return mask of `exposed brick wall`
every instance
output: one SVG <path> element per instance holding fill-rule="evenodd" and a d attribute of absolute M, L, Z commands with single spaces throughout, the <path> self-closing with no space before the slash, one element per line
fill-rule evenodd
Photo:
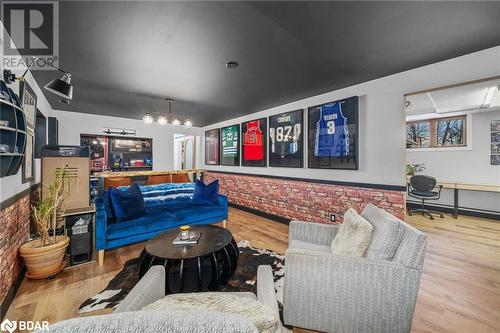
<path fill-rule="evenodd" d="M 8 291 L 15 281 L 20 272 L 21 266 L 21 259 L 18 254 L 19 247 L 28 240 L 30 229 L 30 193 L 27 194 L 0 212 L 0 299 L 0 303 L 3 301 Z"/>
<path fill-rule="evenodd" d="M 227 195 L 230 202 L 271 214 L 287 218 L 324 223 L 331 223 L 330 214 L 336 214 L 336 223 L 342 223 L 344 211 L 353 206 L 359 213 L 368 203 L 372 203 L 398 217 L 403 219 L 405 214 L 404 205 L 404 192 L 391 190 L 384 190 L 356 187 L 286 180 L 275 178 L 208 172 L 204 174 L 204 182 L 210 182 L 218 178 L 219 182 L 220 193 Z"/>

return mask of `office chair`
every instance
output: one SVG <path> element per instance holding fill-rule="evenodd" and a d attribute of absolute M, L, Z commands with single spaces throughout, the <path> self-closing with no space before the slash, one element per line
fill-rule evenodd
<path fill-rule="evenodd" d="M 411 197 L 416 198 L 422 201 L 421 208 L 415 209 L 408 209 L 408 213 L 410 216 L 414 213 L 422 213 L 423 215 L 428 217 L 432 220 L 434 220 L 433 214 L 438 215 L 442 218 L 444 218 L 443 214 L 437 211 L 429 210 L 425 208 L 425 200 L 438 200 L 440 196 L 442 185 L 438 185 L 438 191 L 433 191 L 436 186 L 436 179 L 432 177 L 423 175 L 415 175 L 410 178 L 410 182 L 407 187 L 408 195 Z"/>

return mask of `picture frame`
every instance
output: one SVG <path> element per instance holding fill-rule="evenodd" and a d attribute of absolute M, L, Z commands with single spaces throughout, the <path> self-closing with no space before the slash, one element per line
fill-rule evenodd
<path fill-rule="evenodd" d="M 24 79 L 20 81 L 19 92 L 21 104 L 25 117 L 26 126 L 26 130 L 29 134 L 34 135 L 35 131 L 36 118 L 37 102 L 37 97 L 34 91 L 28 83 Z"/>
<path fill-rule="evenodd" d="M 241 162 L 242 166 L 257 167 L 267 167 L 267 118 L 264 117 L 241 123 L 241 135 L 242 157 Z"/>
<path fill-rule="evenodd" d="M 26 142 L 24 156 L 22 164 L 22 183 L 30 182 L 30 181 L 34 180 L 35 176 L 34 159 L 34 136 L 27 134 L 26 137 Z"/>
<path fill-rule="evenodd" d="M 219 151 L 220 143 L 220 129 L 216 128 L 217 129 L 213 129 L 205 131 L 205 165 L 220 165 L 220 155 Z"/>
<path fill-rule="evenodd" d="M 325 103 L 308 108 L 308 167 L 314 169 L 334 169 L 355 170 L 359 170 L 359 96 L 354 96 L 347 98 Z"/>
<path fill-rule="evenodd" d="M 269 142 L 268 147 L 269 157 L 269 167 L 280 167 L 303 168 L 304 164 L 304 109 L 298 109 L 296 110 L 282 113 L 270 116 L 268 120 L 268 128 Z"/>
<path fill-rule="evenodd" d="M 230 126 L 222 127 L 220 134 L 220 165 L 231 166 L 240 166 L 240 124 L 236 124 Z"/>

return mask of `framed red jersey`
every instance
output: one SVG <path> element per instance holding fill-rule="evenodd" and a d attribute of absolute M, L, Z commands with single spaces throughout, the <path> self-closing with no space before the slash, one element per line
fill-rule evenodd
<path fill-rule="evenodd" d="M 205 132 L 205 165 L 220 165 L 219 158 L 219 129 L 213 129 Z"/>
<path fill-rule="evenodd" d="M 241 137 L 243 157 L 242 155 L 242 166 L 248 166 L 265 167 L 267 159 L 266 156 L 267 130 L 267 118 L 262 118 L 242 123 L 242 139 Z"/>

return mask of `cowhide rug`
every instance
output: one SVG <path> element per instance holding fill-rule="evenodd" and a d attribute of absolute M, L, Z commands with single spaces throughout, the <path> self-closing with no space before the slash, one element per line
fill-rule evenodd
<path fill-rule="evenodd" d="M 258 265 L 270 265 L 273 271 L 276 294 L 281 313 L 283 297 L 284 269 L 284 264 L 285 257 L 270 250 L 251 247 L 249 241 L 243 240 L 238 243 L 240 254 L 237 268 L 227 285 L 223 287 L 220 291 L 250 291 L 256 293 L 256 276 Z M 106 308 L 113 308 L 117 306 L 137 283 L 139 279 L 136 269 L 137 258 L 127 261 L 121 271 L 110 281 L 107 287 L 98 294 L 88 299 L 80 305 L 78 313 L 84 313 Z"/>

